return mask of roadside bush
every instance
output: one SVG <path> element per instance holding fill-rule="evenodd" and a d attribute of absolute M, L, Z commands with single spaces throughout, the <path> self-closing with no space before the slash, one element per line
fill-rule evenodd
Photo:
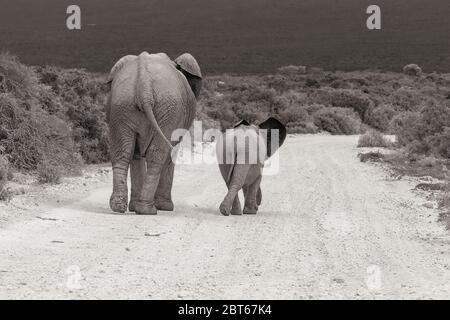
<path fill-rule="evenodd" d="M 17 169 L 30 170 L 35 170 L 40 162 L 46 157 L 52 157 L 63 165 L 70 174 L 77 171 L 81 164 L 77 155 L 77 149 L 72 138 L 70 125 L 55 116 L 50 115 L 39 109 L 31 111 L 27 111 L 16 109 L 12 106 L 5 111 L 5 105 L 0 107 L 0 112 L 4 115 L 10 115 L 9 122 L 9 128 L 2 123 L 2 127 L 6 132 L 6 136 L 0 141 L 5 149 L 5 153 L 9 154 L 12 163 Z"/>
<path fill-rule="evenodd" d="M 4 155 L 0 154 L 0 190 L 2 190 L 8 180 L 9 164 L 8 160 L 7 159 Z"/>
<path fill-rule="evenodd" d="M 325 89 L 318 90 L 309 98 L 312 100 L 311 103 L 316 103 L 323 104 L 327 106 L 339 108 L 346 108 L 354 110 L 358 114 L 360 118 L 364 123 L 366 116 L 373 104 L 368 95 L 358 90 L 346 89 L 335 89 L 327 88 Z"/>
<path fill-rule="evenodd" d="M 331 108 L 327 108 L 321 109 L 314 114 L 314 124 L 321 130 L 326 131 L 334 135 L 347 134 L 357 134 L 361 132 L 362 126 L 361 121 L 358 116 L 353 110 L 346 108 L 337 108 L 333 107 Z"/>
<path fill-rule="evenodd" d="M 396 107 L 392 105 L 381 105 L 371 110 L 367 116 L 366 123 L 375 129 L 385 133 L 389 132 L 389 125 L 392 120 L 394 116 L 398 114 L 398 111 Z"/>
<path fill-rule="evenodd" d="M 84 161 L 88 164 L 106 162 L 109 158 L 109 147 L 108 126 L 106 122 L 103 106 L 93 103 L 90 101 L 84 101 L 77 105 L 69 105 L 67 108 L 67 116 L 74 129 L 73 132 L 73 138 L 79 149 Z"/>
<path fill-rule="evenodd" d="M 343 89 L 341 90 L 337 90 L 332 93 L 332 101 L 331 105 L 334 107 L 343 108 L 350 108 L 357 112 L 364 123 L 366 115 L 372 105 L 369 97 L 365 94 L 356 90 L 347 90 Z"/>
<path fill-rule="evenodd" d="M 312 116 L 308 112 L 304 106 L 298 105 L 291 105 L 286 108 L 278 112 L 279 118 L 286 126 L 290 133 L 318 133 L 318 128 L 314 124 L 314 120 Z"/>
<path fill-rule="evenodd" d="M 417 112 L 406 111 L 399 114 L 394 117 L 390 123 L 391 131 L 397 136 L 397 140 L 401 146 L 407 146 L 412 152 L 419 153 L 426 153 L 428 148 L 424 142 L 425 134 L 425 129 L 423 124 L 421 120 L 421 114 Z"/>
<path fill-rule="evenodd" d="M 57 163 L 63 174 L 75 174 L 79 172 L 82 163 L 79 153 L 79 148 L 74 140 L 74 132 L 67 116 L 68 104 L 52 90 L 50 85 L 40 83 L 37 73 L 32 69 L 21 64 L 16 58 L 6 54 L 0 54 L 0 83 L 1 88 L 0 99 L 0 146 L 12 165 L 19 170 L 37 170 L 39 165 L 45 160 Z"/>
<path fill-rule="evenodd" d="M 430 146 L 431 150 L 433 153 L 443 157 L 446 158 L 450 159 L 450 127 L 445 127 L 443 131 L 439 133 L 437 133 L 426 139 Z"/>
<path fill-rule="evenodd" d="M 379 131 L 374 130 L 370 130 L 365 133 L 359 137 L 358 143 L 357 147 L 388 147 L 390 144 L 386 139 Z"/>
<path fill-rule="evenodd" d="M 0 201 L 9 201 L 12 197 L 12 193 L 6 186 L 7 181 L 10 180 L 11 176 L 10 178 L 11 173 L 9 163 L 6 157 L 2 154 L 3 152 L 2 148 L 0 146 Z"/>
<path fill-rule="evenodd" d="M 64 170 L 61 165 L 53 161 L 51 161 L 47 159 L 44 160 L 38 164 L 37 168 L 38 178 L 39 183 L 48 183 L 57 184 L 61 182 L 62 175 Z"/>
<path fill-rule="evenodd" d="M 24 102 L 27 102 L 33 98 L 35 98 L 36 93 L 36 89 L 38 85 L 38 79 L 32 68 L 24 65 L 14 56 L 7 53 L 0 53 L 0 93 L 10 93 Z"/>
<path fill-rule="evenodd" d="M 404 112 L 394 117 L 391 123 L 392 130 L 397 136 L 400 145 L 406 146 L 409 152 L 420 154 L 435 154 L 442 157 L 450 158 L 450 147 L 449 143 L 450 131 L 450 105 L 442 103 L 433 103 L 422 108 L 421 112 Z"/>
<path fill-rule="evenodd" d="M 48 66 L 43 68 L 38 68 L 38 73 L 42 83 L 51 88 L 53 93 L 60 99 L 57 109 L 62 111 L 61 117 L 72 124 L 73 132 L 73 139 L 77 144 L 81 155 L 87 164 L 106 162 L 109 158 L 108 127 L 106 123 L 106 119 L 104 108 L 108 88 L 101 77 L 97 77 L 82 70 L 75 69 L 71 70 L 60 69 L 55 67 Z"/>
<path fill-rule="evenodd" d="M 404 88 L 402 87 L 395 91 L 390 98 L 393 105 L 400 107 L 404 111 L 417 111 L 420 107 L 425 101 L 426 97 L 419 92 L 418 90 L 410 88 Z"/>

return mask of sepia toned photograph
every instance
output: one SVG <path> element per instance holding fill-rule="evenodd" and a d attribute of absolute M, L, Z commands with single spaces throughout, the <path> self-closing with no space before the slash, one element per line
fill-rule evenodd
<path fill-rule="evenodd" d="M 189 319 L 255 316 L 262 319 L 278 315 L 276 300 L 449 300 L 450 296 L 450 7 L 448 0 L 17 0 L 0 3 L 0 300 L 175 300 L 171 313 Z M 221 301 L 219 308 L 207 302 Z"/>

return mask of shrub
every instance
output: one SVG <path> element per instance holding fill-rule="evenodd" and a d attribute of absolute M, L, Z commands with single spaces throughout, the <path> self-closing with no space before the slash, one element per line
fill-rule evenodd
<path fill-rule="evenodd" d="M 305 87 L 310 88 L 319 88 L 321 87 L 320 83 L 316 80 L 311 78 L 307 78 L 305 83 Z"/>
<path fill-rule="evenodd" d="M 289 133 L 296 134 L 314 134 L 319 132 L 319 128 L 312 122 L 294 122 L 296 123 L 291 123 L 287 126 L 288 130 Z"/>
<path fill-rule="evenodd" d="M 37 165 L 38 181 L 41 183 L 51 183 L 55 184 L 60 183 L 63 174 L 63 170 L 62 166 L 58 164 L 53 161 L 46 159 L 41 162 Z"/>
<path fill-rule="evenodd" d="M 379 131 L 373 130 L 369 130 L 364 134 L 359 137 L 358 143 L 357 147 L 388 147 L 389 143 L 386 139 Z"/>
<path fill-rule="evenodd" d="M 71 172 L 75 169 L 80 166 L 79 159 L 77 155 L 77 149 L 72 137 L 70 125 L 55 116 L 50 115 L 39 109 L 27 112 L 10 106 L 4 114 L 5 104 L 0 110 L 3 115 L 8 115 L 8 112 L 12 116 L 9 120 L 10 127 L 4 127 L 7 131 L 2 143 L 5 148 L 5 152 L 10 155 L 11 162 L 17 169 L 32 170 L 36 169 L 38 164 L 46 157 L 51 157 L 60 163 Z"/>
<path fill-rule="evenodd" d="M 394 117 L 391 123 L 391 128 L 398 138 L 398 142 L 402 145 L 407 147 L 409 152 L 421 154 L 427 154 L 432 153 L 446 158 L 450 158 L 450 147 L 449 143 L 450 131 L 450 105 L 441 103 L 433 103 L 422 108 L 421 112 L 404 112 Z"/>
<path fill-rule="evenodd" d="M 450 127 L 445 127 L 442 132 L 437 133 L 427 138 L 426 141 L 430 146 L 431 151 L 435 154 L 443 157 L 446 158 L 450 159 Z"/>
<path fill-rule="evenodd" d="M 328 88 L 326 89 L 317 90 L 311 97 L 312 103 L 317 103 L 322 104 L 333 107 L 340 108 L 348 108 L 354 110 L 359 116 L 364 123 L 366 115 L 372 107 L 373 103 L 368 95 L 358 90 L 342 89 L 334 89 Z"/>
<path fill-rule="evenodd" d="M 9 163 L 6 157 L 2 154 L 2 150 L 0 147 L 0 201 L 8 201 L 12 198 L 12 193 L 6 186 L 7 181 L 11 179 L 9 179 L 10 174 L 10 170 Z"/>
<path fill-rule="evenodd" d="M 54 92 L 51 85 L 40 83 L 37 73 L 32 69 L 21 64 L 16 58 L 2 53 L 0 57 L 0 73 L 2 93 L 0 95 L 0 143 L 6 156 L 7 155 L 11 165 L 20 170 L 36 170 L 40 164 L 46 159 L 58 164 L 64 173 L 74 174 L 79 171 L 81 164 L 80 158 L 78 154 L 79 148 L 75 142 L 71 123 L 67 121 L 67 105 L 61 97 Z"/>
<path fill-rule="evenodd" d="M 53 93 L 58 97 L 60 101 L 57 105 L 57 109 L 62 110 L 60 117 L 71 123 L 73 129 L 73 139 L 77 144 L 81 155 L 86 163 L 99 163 L 107 161 L 109 157 L 108 128 L 105 115 L 104 108 L 108 88 L 103 79 L 94 76 L 83 70 L 74 69 L 70 70 L 65 70 L 48 66 L 43 68 L 38 68 L 38 73 L 42 83 L 51 88 Z"/>
<path fill-rule="evenodd" d="M 0 154 L 0 190 L 2 189 L 8 180 L 9 164 L 8 160 L 7 159 L 4 155 Z"/>
<path fill-rule="evenodd" d="M 407 75 L 418 76 L 422 74 L 422 69 L 416 64 L 409 64 L 405 66 L 404 65 L 403 72 Z"/>
<path fill-rule="evenodd" d="M 33 69 L 22 64 L 19 61 L 16 57 L 6 53 L 0 53 L 0 92 L 5 93 L 10 93 L 25 102 L 30 99 L 35 97 L 38 83 L 38 79 Z"/>
<path fill-rule="evenodd" d="M 366 114 L 369 110 L 372 105 L 370 98 L 365 94 L 356 90 L 348 90 L 342 89 L 344 90 L 336 90 L 332 95 L 332 106 L 340 108 L 350 108 L 357 112 L 362 120 L 365 121 Z"/>
<path fill-rule="evenodd" d="M 308 69 L 304 66 L 298 66 L 291 65 L 287 66 L 284 66 L 277 69 L 278 73 L 283 74 L 306 74 L 307 70 Z"/>
<path fill-rule="evenodd" d="M 72 123 L 73 129 L 73 139 L 78 145 L 79 151 L 82 156 L 84 161 L 89 164 L 94 163 L 99 163 L 108 161 L 109 157 L 109 146 L 108 127 L 103 110 L 103 106 L 100 106 L 91 102 L 84 102 L 77 105 L 68 105 L 67 112 L 68 120 Z"/>
<path fill-rule="evenodd" d="M 388 132 L 390 128 L 389 127 L 390 123 L 394 117 L 399 112 L 395 106 L 391 105 L 381 105 L 371 110 L 366 119 L 366 123 L 375 129 L 384 132 Z"/>
<path fill-rule="evenodd" d="M 287 130 L 291 133 L 317 133 L 318 129 L 314 124 L 314 120 L 305 107 L 300 105 L 290 105 L 282 110 L 278 112 L 279 118 L 286 126 L 290 130 Z"/>
<path fill-rule="evenodd" d="M 418 90 L 414 89 L 401 87 L 392 94 L 391 99 L 391 103 L 395 106 L 399 107 L 405 111 L 416 111 L 421 108 L 419 107 L 427 102 L 425 96 L 421 94 Z"/>
<path fill-rule="evenodd" d="M 362 123 L 357 114 L 353 111 L 349 109 L 345 108 L 325 108 L 321 109 L 314 114 L 314 124 L 320 129 L 328 132 L 335 135 L 344 134 L 357 134 L 361 132 L 362 127 Z"/>
<path fill-rule="evenodd" d="M 384 158 L 383 154 L 378 151 L 376 152 L 359 153 L 358 156 L 361 162 L 369 162 L 367 161 L 379 162 L 383 160 Z"/>
<path fill-rule="evenodd" d="M 419 141 L 423 140 L 424 136 L 424 128 L 421 122 L 421 114 L 418 112 L 414 112 L 406 111 L 394 116 L 389 126 L 390 126 L 392 132 L 397 135 L 397 139 L 400 145 L 406 146 L 414 141 Z"/>

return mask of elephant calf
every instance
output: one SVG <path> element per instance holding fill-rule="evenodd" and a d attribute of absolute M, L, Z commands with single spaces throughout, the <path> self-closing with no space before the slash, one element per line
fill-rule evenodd
<path fill-rule="evenodd" d="M 258 126 L 249 124 L 245 119 L 236 124 L 233 129 L 227 131 L 217 143 L 217 155 L 220 171 L 224 179 L 228 189 L 228 193 L 220 205 L 220 212 L 224 215 L 256 214 L 262 199 L 262 195 L 260 187 L 264 162 L 274 154 L 280 146 L 284 143 L 287 133 L 285 126 L 275 118 L 269 118 Z M 241 209 L 238 193 L 243 188 L 245 203 L 243 211 Z"/>

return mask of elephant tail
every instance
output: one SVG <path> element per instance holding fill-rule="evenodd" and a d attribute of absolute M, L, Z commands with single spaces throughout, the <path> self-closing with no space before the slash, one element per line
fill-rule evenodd
<path fill-rule="evenodd" d="M 151 80 L 149 80 L 149 74 L 145 57 L 149 54 L 144 52 L 138 56 L 137 75 L 137 85 L 136 100 L 138 108 L 145 114 L 150 123 L 171 149 L 173 149 L 172 143 L 168 139 L 164 134 L 161 129 L 155 117 L 153 110 L 153 106 L 155 102 L 154 92 L 152 87 Z"/>
<path fill-rule="evenodd" d="M 259 186 L 256 197 L 257 204 L 258 206 L 261 205 L 262 199 L 262 194 L 261 189 Z"/>
<path fill-rule="evenodd" d="M 231 182 L 236 164 L 237 164 L 237 153 L 235 149 L 233 149 L 233 158 L 231 159 L 233 162 L 229 170 L 227 178 L 227 184 L 228 186 Z M 227 146 L 228 142 L 226 138 L 225 137 L 224 146 Z M 225 153 L 225 157 L 223 160 L 225 163 L 228 159 L 226 158 L 227 156 L 225 151 Z M 232 146 L 236 146 L 236 142 L 234 137 L 233 136 L 234 142 L 232 145 Z"/>

